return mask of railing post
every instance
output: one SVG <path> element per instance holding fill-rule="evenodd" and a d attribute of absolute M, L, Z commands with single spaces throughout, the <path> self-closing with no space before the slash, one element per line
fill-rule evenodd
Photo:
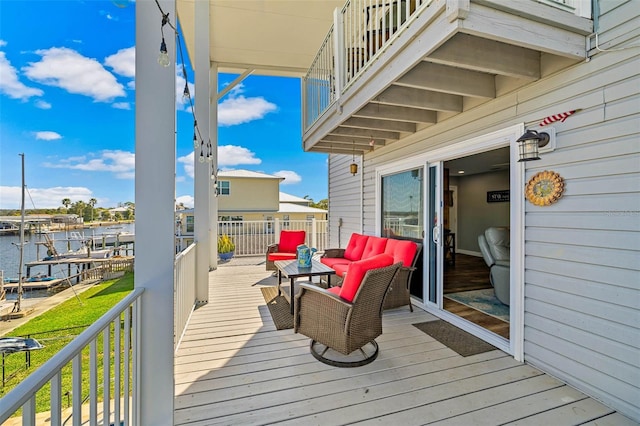
<path fill-rule="evenodd" d="M 341 91 L 344 86 L 345 74 L 345 60 L 343 16 L 340 8 L 336 8 L 334 11 L 334 34 L 333 41 L 335 79 L 335 99 L 338 100 L 341 96 Z"/>
<path fill-rule="evenodd" d="M 311 240 L 311 247 L 317 247 L 317 230 L 316 217 L 312 218 Z"/>
<path fill-rule="evenodd" d="M 279 237 L 281 230 L 281 224 L 279 218 L 275 218 L 274 223 L 274 234 L 276 239 L 277 239 L 276 243 L 279 243 Z"/>

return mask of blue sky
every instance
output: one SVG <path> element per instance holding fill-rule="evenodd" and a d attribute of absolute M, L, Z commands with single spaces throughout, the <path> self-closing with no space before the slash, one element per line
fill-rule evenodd
<path fill-rule="evenodd" d="M 127 201 L 135 201 L 134 187 L 135 35 L 135 3 L 129 0 L 97 1 L 26 1 L 0 0 L 0 209 L 20 208 L 20 153 L 25 153 L 26 182 L 29 193 L 26 208 L 60 207 L 62 198 L 86 201 L 96 197 L 98 207 L 112 207 Z M 285 177 L 280 190 L 301 197 L 307 195 L 316 201 L 327 197 L 327 155 L 302 151 L 300 116 L 300 83 L 299 79 L 256 76 L 250 76 L 223 98 L 219 106 L 219 169 L 246 169 Z M 193 202 L 193 117 L 182 99 L 184 79 L 176 67 L 178 137 L 177 135 L 176 200 L 190 206 Z M 237 76 L 220 74 L 221 88 Z M 188 81 L 193 84 L 194 75 L 187 61 Z"/>

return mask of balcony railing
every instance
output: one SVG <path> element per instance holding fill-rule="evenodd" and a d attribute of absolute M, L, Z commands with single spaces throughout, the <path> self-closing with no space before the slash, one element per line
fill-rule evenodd
<path fill-rule="evenodd" d="M 305 130 L 309 128 L 358 77 L 367 67 L 410 23 L 414 15 L 430 4 L 434 0 L 349 0 L 335 17 L 334 24 L 331 28 L 303 81 L 303 101 Z"/>
<path fill-rule="evenodd" d="M 138 316 L 143 288 L 136 288 L 108 312 L 89 327 L 68 345 L 19 384 L 0 400 L 0 424 L 4 422 L 22 407 L 22 425 L 36 425 L 36 396 L 50 399 L 50 424 L 59 425 L 71 420 L 73 425 L 81 425 L 88 419 L 90 424 L 118 424 L 129 425 L 134 424 L 137 417 L 137 390 L 139 338 Z M 70 362 L 72 367 L 72 378 L 71 407 L 62 411 L 62 371 Z M 83 357 L 89 357 L 89 369 L 83 369 Z M 49 395 L 42 389 L 50 383 Z M 101 395 L 102 403 L 97 402 Z M 83 383 L 89 384 L 83 388 Z"/>

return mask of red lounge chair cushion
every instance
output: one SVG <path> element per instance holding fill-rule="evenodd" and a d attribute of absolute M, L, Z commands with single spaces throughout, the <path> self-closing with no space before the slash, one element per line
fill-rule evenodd
<path fill-rule="evenodd" d="M 355 233 L 353 233 L 350 238 L 349 242 L 344 252 L 344 258 L 353 261 L 360 260 L 364 251 L 367 241 L 369 237 L 368 236 Z"/>
<path fill-rule="evenodd" d="M 336 271 L 336 275 L 340 277 L 343 277 L 345 273 L 346 273 L 351 262 L 350 263 L 336 264 L 335 265 L 331 267 Z"/>
<path fill-rule="evenodd" d="M 307 233 L 303 230 L 296 231 L 282 230 L 280 236 L 280 240 L 278 244 L 278 252 L 283 253 L 292 253 L 296 254 L 297 246 L 303 244 Z"/>
<path fill-rule="evenodd" d="M 364 250 L 360 259 L 364 259 L 372 257 L 376 255 L 384 253 L 385 249 L 388 240 L 389 239 L 375 236 L 369 236 L 366 243 Z"/>
<path fill-rule="evenodd" d="M 290 260 L 295 260 L 297 256 L 296 253 L 287 253 L 276 252 L 272 253 L 268 253 L 268 259 L 269 261 Z"/>
<path fill-rule="evenodd" d="M 417 250 L 417 245 L 414 241 L 403 240 L 389 239 L 386 246 L 384 253 L 393 256 L 394 263 L 398 262 L 402 262 L 404 267 L 411 267 Z"/>
<path fill-rule="evenodd" d="M 349 302 L 352 302 L 358 290 L 367 271 L 371 269 L 375 269 L 393 265 L 393 259 L 391 256 L 384 254 L 380 254 L 367 259 L 353 262 L 350 264 L 341 289 L 339 296 Z"/>
<path fill-rule="evenodd" d="M 328 289 L 327 290 L 327 291 L 339 296 L 341 289 L 340 287 L 332 287 Z"/>

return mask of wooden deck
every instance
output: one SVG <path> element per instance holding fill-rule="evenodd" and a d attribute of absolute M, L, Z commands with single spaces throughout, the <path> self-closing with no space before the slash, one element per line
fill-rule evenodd
<path fill-rule="evenodd" d="M 411 325 L 436 318 L 417 308 L 412 314 L 407 307 L 384 311 L 384 334 L 378 338 L 380 354 L 377 360 L 364 367 L 345 369 L 330 367 L 315 360 L 308 351 L 309 339 L 290 330 L 276 330 L 259 288 L 263 285 L 276 285 L 258 258 L 221 266 L 210 274 L 210 301 L 195 312 L 176 356 L 175 374 L 176 390 L 174 425 L 304 424 L 331 425 L 355 423 L 397 425 L 428 424 L 434 422 L 459 425 L 516 423 L 520 425 L 542 425 L 586 424 L 611 425 L 634 424 L 626 418 L 569 386 L 497 350 L 464 358 Z"/>

